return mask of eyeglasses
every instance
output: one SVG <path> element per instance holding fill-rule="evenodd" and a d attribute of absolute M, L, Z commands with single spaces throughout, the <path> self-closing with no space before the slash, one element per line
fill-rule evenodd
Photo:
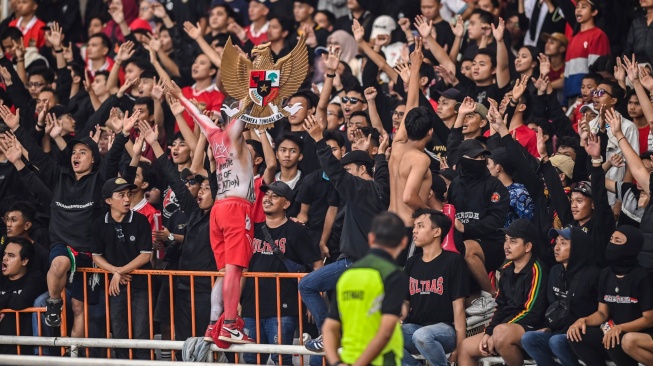
<path fill-rule="evenodd" d="M 114 229 L 117 235 L 118 240 L 122 243 L 125 243 L 125 237 L 121 224 L 116 224 L 118 223 L 114 224 Z"/>
<path fill-rule="evenodd" d="M 190 179 L 182 179 L 182 182 L 187 185 L 193 185 L 197 184 L 196 180 L 192 178 Z"/>
<path fill-rule="evenodd" d="M 593 97 L 601 97 L 606 94 L 607 94 L 611 97 L 613 97 L 613 95 L 605 90 L 606 89 L 596 89 L 598 90 L 593 90 L 590 92 Z"/>
<path fill-rule="evenodd" d="M 28 82 L 27 85 L 28 88 L 39 88 L 44 86 L 45 84 L 46 83 L 34 82 Z"/>
<path fill-rule="evenodd" d="M 399 112 L 395 110 L 395 111 L 392 112 L 393 117 L 394 116 L 397 116 L 401 118 L 402 117 L 405 115 L 405 112 Z"/>
<path fill-rule="evenodd" d="M 341 99 L 342 103 L 346 103 L 357 104 L 360 100 L 360 102 L 364 102 L 360 99 L 355 97 L 342 97 Z"/>

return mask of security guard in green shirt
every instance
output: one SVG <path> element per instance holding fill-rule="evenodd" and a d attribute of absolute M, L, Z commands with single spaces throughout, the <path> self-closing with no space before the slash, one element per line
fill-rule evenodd
<path fill-rule="evenodd" d="M 402 310 L 402 304 L 408 293 L 408 279 L 394 261 L 407 244 L 403 222 L 396 214 L 385 212 L 380 214 L 373 220 L 371 230 L 368 236 L 371 249 L 367 255 L 358 261 L 343 273 L 337 283 L 330 314 L 323 326 L 324 349 L 329 365 L 377 365 L 381 366 L 400 365 L 403 352 L 403 338 L 399 321 Z M 338 347 L 342 347 L 342 353 L 338 354 Z"/>

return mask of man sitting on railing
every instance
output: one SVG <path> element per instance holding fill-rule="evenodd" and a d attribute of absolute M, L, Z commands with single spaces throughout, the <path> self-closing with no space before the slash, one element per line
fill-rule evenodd
<path fill-rule="evenodd" d="M 316 269 L 322 267 L 317 242 L 311 242 L 308 229 L 302 225 L 288 219 L 286 213 L 292 202 L 293 190 L 280 180 L 259 188 L 264 195 L 262 203 L 266 221 L 255 226 L 253 244 L 253 255 L 250 261 L 249 272 L 305 272 L 310 268 Z M 255 280 L 247 277 L 241 297 L 242 314 L 249 337 L 261 344 L 279 344 L 292 345 L 295 331 L 298 325 L 298 316 L 297 279 L 281 279 L 277 288 L 275 279 L 260 279 L 258 287 L 259 311 L 259 322 L 256 318 L 256 293 Z M 247 364 L 257 364 L 257 354 L 245 354 L 243 358 Z M 292 365 L 292 355 L 282 355 L 281 365 Z M 260 363 L 266 364 L 268 354 L 261 354 Z M 276 364 L 280 363 L 278 355 L 272 354 L 272 361 Z M 277 307 L 280 307 L 280 318 L 277 317 Z M 280 303 L 276 302 L 278 291 Z M 281 334 L 277 334 L 280 326 Z"/>
<path fill-rule="evenodd" d="M 91 247 L 95 264 L 102 269 L 111 273 L 112 277 L 108 287 L 111 297 L 109 301 L 112 334 L 115 339 L 149 339 L 150 329 L 149 325 L 148 286 L 146 277 L 137 275 L 133 278 L 129 273 L 137 269 L 151 269 L 150 260 L 152 250 L 151 229 L 147 218 L 143 215 L 130 209 L 131 199 L 131 190 L 137 186 L 128 182 L 124 178 L 112 178 L 106 182 L 102 188 L 102 195 L 109 206 L 109 212 L 94 221 L 94 236 Z M 135 350 L 134 359 L 150 359 L 150 354 L 149 350 Z M 117 358 L 129 358 L 129 353 L 127 349 L 115 349 Z M 128 324 L 128 311 L 131 307 L 131 324 Z M 131 303 L 128 302 L 128 291 L 131 291 Z M 126 285 L 131 281 L 131 289 Z M 129 328 L 133 329 L 130 337 Z"/>
<path fill-rule="evenodd" d="M 34 264 L 35 252 L 34 246 L 29 240 L 19 237 L 8 237 L 4 250 L 2 264 L 2 277 L 0 277 L 0 309 L 22 310 L 31 307 L 37 297 L 46 290 L 45 277 Z M 17 335 L 16 320 L 15 314 L 3 312 L 0 316 L 0 335 L 11 335 L 32 336 L 31 313 L 20 314 L 20 331 Z M 11 354 L 16 353 L 16 346 L 2 345 L 0 349 L 0 354 Z"/>

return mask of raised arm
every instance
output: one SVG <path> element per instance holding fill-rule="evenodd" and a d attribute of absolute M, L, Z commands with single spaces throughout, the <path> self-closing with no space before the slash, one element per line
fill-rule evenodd
<path fill-rule="evenodd" d="M 394 137 L 394 142 L 398 142 L 405 143 L 407 140 L 407 132 L 405 126 L 405 118 L 412 109 L 417 107 L 419 102 L 420 85 L 419 82 L 419 70 L 423 61 L 422 45 L 422 39 L 418 37 L 415 41 L 415 50 L 410 54 L 411 64 L 411 72 L 408 90 L 408 95 L 406 105 L 406 112 L 403 117 Z"/>
<path fill-rule="evenodd" d="M 388 132 L 384 130 L 383 124 L 377 108 L 375 100 L 378 94 L 378 90 L 374 87 L 370 87 L 364 90 L 364 95 L 368 103 L 368 111 L 372 126 L 378 131 L 380 135 L 387 134 Z"/>
<path fill-rule="evenodd" d="M 120 46 L 119 50 L 114 59 L 115 62 L 113 66 L 107 79 L 107 87 L 113 94 L 118 88 L 119 74 L 120 68 L 122 63 L 132 57 L 135 53 L 134 44 L 132 41 L 127 41 Z"/>
<path fill-rule="evenodd" d="M 398 76 L 397 72 L 388 64 L 383 56 L 375 51 L 364 39 L 365 35 L 365 30 L 363 26 L 361 26 L 357 19 L 353 19 L 352 32 L 354 37 L 358 43 L 359 47 L 370 59 L 373 62 L 378 66 L 380 70 L 386 73 L 391 80 L 395 81 Z"/>
<path fill-rule="evenodd" d="M 184 30 L 191 39 L 195 40 L 202 51 L 210 60 L 213 64 L 219 68 L 221 67 L 221 55 L 212 48 L 210 44 L 206 41 L 202 35 L 201 25 L 198 23 L 195 25 L 188 21 L 183 24 Z"/>
<path fill-rule="evenodd" d="M 612 109 L 605 111 L 605 117 L 610 126 L 613 134 L 617 140 L 629 168 L 634 178 L 646 193 L 650 194 L 650 174 L 639 157 L 639 154 L 632 148 L 621 129 L 621 117 Z"/>
<path fill-rule="evenodd" d="M 211 132 L 219 130 L 218 128 L 213 122 L 210 118 L 202 114 L 196 106 L 183 96 L 180 89 L 174 81 L 168 80 L 166 83 L 166 91 L 172 96 L 180 101 L 182 105 L 185 109 L 194 119 L 198 124 L 203 133 L 208 137 Z"/>
<path fill-rule="evenodd" d="M 440 65 L 450 71 L 455 73 L 456 66 L 445 50 L 438 44 L 434 37 L 432 32 L 433 26 L 433 21 L 427 21 L 425 17 L 418 15 L 415 20 L 415 26 L 418 30 L 424 41 L 428 45 L 429 49 Z"/>
<path fill-rule="evenodd" d="M 325 66 L 325 75 L 322 89 L 316 110 L 315 116 L 319 120 L 327 120 L 327 108 L 331 98 L 331 94 L 338 66 L 340 61 L 341 51 L 340 47 L 336 46 L 329 46 L 329 52 L 327 56 L 322 55 Z"/>
<path fill-rule="evenodd" d="M 266 185 L 270 184 L 274 181 L 274 177 L 276 173 L 277 167 L 277 161 L 275 155 L 274 150 L 271 143 L 271 138 L 265 129 L 260 129 L 257 131 L 255 131 L 259 138 L 263 149 L 264 157 L 266 168 L 263 174 L 263 180 Z"/>
<path fill-rule="evenodd" d="M 631 60 L 624 56 L 622 66 L 626 71 L 628 78 L 631 82 L 634 88 L 643 113 L 646 119 L 650 124 L 653 119 L 653 104 L 652 104 L 648 94 L 640 80 L 640 71 L 639 66 L 635 59 L 634 53 Z"/>
<path fill-rule="evenodd" d="M 496 71 L 497 86 L 500 88 L 504 88 L 510 81 L 508 51 L 503 39 L 505 28 L 505 23 L 503 18 L 499 18 L 499 24 L 495 27 L 493 23 L 491 26 L 493 35 L 497 44 L 496 51 L 497 64 Z"/>

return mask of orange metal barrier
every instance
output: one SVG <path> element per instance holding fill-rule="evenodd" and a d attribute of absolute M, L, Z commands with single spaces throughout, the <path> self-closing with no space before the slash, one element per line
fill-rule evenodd
<path fill-rule="evenodd" d="M 20 314 L 24 314 L 29 313 L 30 315 L 36 313 L 38 314 L 37 318 L 38 332 L 39 333 L 35 335 L 41 335 L 42 324 L 41 323 L 41 317 L 40 315 L 46 311 L 46 307 L 32 307 L 21 310 L 14 310 L 8 309 L 0 310 L 0 314 L 3 314 L 5 317 L 10 316 L 15 316 L 16 326 L 16 335 L 19 336 L 21 335 L 20 318 Z M 17 345 L 17 354 L 20 355 L 22 346 Z M 42 347 L 39 347 L 39 355 L 43 354 L 42 353 Z M 27 349 L 33 349 L 33 346 L 26 346 Z M 33 352 L 28 353 L 32 354 Z"/>
<path fill-rule="evenodd" d="M 175 304 L 174 300 L 175 290 L 174 279 L 180 277 L 190 277 L 191 328 L 193 337 L 203 336 L 203 334 L 196 334 L 195 293 L 195 277 L 210 277 L 212 286 L 214 285 L 216 277 L 224 277 L 224 272 L 164 270 L 135 270 L 129 274 L 147 276 L 148 306 L 150 335 L 150 339 L 154 338 L 153 322 L 154 314 L 154 303 L 152 295 L 153 277 L 160 277 L 167 278 L 169 287 L 170 315 L 170 334 L 173 341 L 175 336 Z M 259 278 L 275 278 L 277 291 L 276 302 L 278 325 L 278 343 L 282 344 L 281 316 L 280 279 L 284 278 L 300 280 L 306 273 L 277 273 L 245 272 L 242 277 L 254 279 L 257 340 L 259 343 L 261 335 L 259 309 L 260 302 L 259 295 Z M 84 283 L 88 283 L 88 276 L 98 273 L 105 276 L 105 297 L 106 337 L 110 338 L 111 325 L 108 286 L 110 282 L 109 273 L 97 268 L 78 268 L 79 275 L 84 275 Z M 127 282 L 127 320 L 129 332 L 129 339 L 132 339 L 132 322 L 131 283 Z M 84 286 L 84 337 L 89 338 L 89 319 L 87 286 Z M 298 306 L 299 342 L 303 345 L 303 320 L 301 296 L 298 292 Z M 266 362 L 268 360 L 261 360 L 260 353 L 257 358 L 259 364 Z M 133 358 L 133 352 L 130 348 L 129 353 L 130 359 Z M 111 358 L 111 352 L 107 348 L 107 357 Z M 65 311 L 62 324 L 63 332 L 65 321 Z M 153 349 L 150 353 L 150 358 L 154 359 Z M 299 359 L 303 366 L 303 357 Z M 281 365 L 281 355 L 279 355 L 279 362 Z M 267 302 L 272 299 L 262 299 Z M 40 316 L 39 318 L 39 330 L 40 328 Z M 85 357 L 89 357 L 88 351 Z M 235 361 L 238 362 L 238 354 Z M 172 353 L 174 359 L 174 350 Z"/>

